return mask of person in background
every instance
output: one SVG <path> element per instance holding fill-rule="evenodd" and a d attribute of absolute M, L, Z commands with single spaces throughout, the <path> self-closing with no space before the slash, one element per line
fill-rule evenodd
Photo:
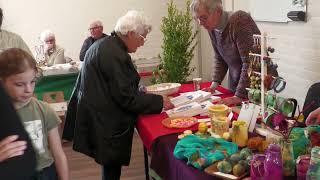
<path fill-rule="evenodd" d="M 314 125 L 320 125 L 320 107 L 310 113 L 306 119 L 306 124 L 307 126 Z"/>
<path fill-rule="evenodd" d="M 90 37 L 86 38 L 81 48 L 80 54 L 79 57 L 80 61 L 83 61 L 86 53 L 89 48 L 93 43 L 99 39 L 100 39 L 106 36 L 107 35 L 103 33 L 103 25 L 101 21 L 95 21 L 91 23 L 89 27 Z"/>
<path fill-rule="evenodd" d="M 223 103 L 228 104 L 238 104 L 245 98 L 247 98 L 247 92 L 245 88 L 247 88 L 249 84 L 249 80 L 247 71 L 249 66 L 249 52 L 253 45 L 253 34 L 261 34 L 256 24 L 249 14 L 243 11 L 229 12 L 223 11 L 222 0 L 193 0 L 190 6 L 193 15 L 197 22 L 207 30 L 209 34 L 215 55 L 215 62 L 213 71 L 213 75 L 211 87 L 207 90 L 214 92 L 218 85 L 220 85 L 229 69 L 229 89 L 235 93 L 235 96 L 223 99 Z"/>
<path fill-rule="evenodd" d="M 26 43 L 24 41 L 20 36 L 12 32 L 7 31 L 2 29 L 3 15 L 3 11 L 0 7 L 0 52 L 6 49 L 11 48 L 19 48 L 24 50 L 30 54 L 31 56 L 32 54 Z"/>
<path fill-rule="evenodd" d="M 36 63 L 33 57 L 23 50 L 16 48 L 11 48 L 4 51 L 0 54 L 0 81 L 8 94 L 28 134 L 32 141 L 33 147 L 35 148 L 37 159 L 37 171 L 32 179 L 39 180 L 55 180 L 59 178 L 61 180 L 68 180 L 69 178 L 67 160 L 62 147 L 58 127 L 60 120 L 54 111 L 47 103 L 37 100 L 33 96 L 38 70 Z"/>
<path fill-rule="evenodd" d="M 34 150 L 31 141 L 20 120 L 5 91 L 0 82 L 0 114 L 1 118 L 0 135 L 0 179 L 21 180 L 29 180 L 36 170 L 36 158 Z"/>
<path fill-rule="evenodd" d="M 66 63 L 66 62 L 64 54 L 64 49 L 56 45 L 56 40 L 55 35 L 52 31 L 48 30 L 44 30 L 40 35 L 40 39 L 42 42 L 44 46 L 45 60 L 47 66 L 51 66 L 57 64 L 62 64 Z"/>
<path fill-rule="evenodd" d="M 138 48 L 144 45 L 147 35 L 151 30 L 151 26 L 147 21 L 145 16 L 140 12 L 132 10 L 128 12 L 117 20 L 114 32 L 93 44 L 86 53 L 84 63 L 76 84 L 79 90 L 74 90 L 70 103 L 75 102 L 75 108 L 68 108 L 66 122 L 74 120 L 67 117 L 76 117 L 74 130 L 73 145 L 74 150 L 81 152 L 95 159 L 96 162 L 102 165 L 103 173 L 103 179 L 108 180 L 116 180 L 120 179 L 122 165 L 128 165 L 130 160 L 134 128 L 139 114 L 160 113 L 164 107 L 165 110 L 173 107 L 168 97 L 152 94 L 148 94 L 139 92 L 138 86 L 140 78 L 138 73 L 134 67 L 130 54 L 136 52 Z"/>

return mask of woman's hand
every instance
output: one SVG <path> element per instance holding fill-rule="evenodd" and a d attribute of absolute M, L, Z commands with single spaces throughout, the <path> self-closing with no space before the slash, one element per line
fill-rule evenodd
<path fill-rule="evenodd" d="M 4 139 L 0 141 L 0 162 L 2 162 L 10 158 L 18 156 L 23 155 L 26 148 L 26 141 L 17 141 L 18 137 L 17 135 L 11 135 L 13 136 L 9 136 Z"/>
<path fill-rule="evenodd" d="M 166 96 L 162 96 L 163 98 L 163 108 L 166 110 L 174 108 L 174 106 L 171 102 L 169 98 Z"/>
<path fill-rule="evenodd" d="M 307 118 L 306 120 L 306 124 L 307 126 L 312 125 L 319 125 L 320 123 L 320 107 L 310 113 Z"/>

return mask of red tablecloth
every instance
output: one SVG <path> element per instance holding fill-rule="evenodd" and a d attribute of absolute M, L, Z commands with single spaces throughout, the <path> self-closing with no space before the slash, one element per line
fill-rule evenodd
<path fill-rule="evenodd" d="M 183 132 L 185 129 L 181 129 L 167 128 L 162 125 L 162 120 L 168 117 L 166 113 L 164 112 L 160 114 L 158 114 L 144 115 L 139 117 L 137 124 L 137 129 L 145 147 L 149 150 L 151 149 L 152 144 L 154 140 L 161 136 L 167 135 L 170 134 Z M 193 84 L 184 84 L 179 88 L 179 93 L 188 92 L 193 91 L 194 89 Z M 233 96 L 233 93 L 228 90 L 224 88 L 219 86 L 217 90 L 224 94 L 218 95 L 222 98 Z M 207 82 L 200 85 L 201 88 L 209 87 L 211 83 Z M 197 125 L 195 125 L 190 128 L 188 128 L 188 129 L 195 130 L 197 129 Z"/>

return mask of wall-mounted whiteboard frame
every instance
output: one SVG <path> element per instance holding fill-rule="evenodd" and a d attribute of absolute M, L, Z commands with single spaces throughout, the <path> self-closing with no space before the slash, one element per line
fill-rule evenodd
<path fill-rule="evenodd" d="M 278 22 L 286 22 L 291 21 L 291 20 L 287 18 L 287 13 L 291 11 L 302 11 L 306 12 L 307 10 L 307 0 L 251 0 L 250 3 L 250 7 L 251 5 L 250 11 L 251 15 L 255 21 L 259 21 Z"/>

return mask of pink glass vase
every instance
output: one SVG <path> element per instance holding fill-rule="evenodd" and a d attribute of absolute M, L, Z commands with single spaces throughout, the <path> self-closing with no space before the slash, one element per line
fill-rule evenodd
<path fill-rule="evenodd" d="M 250 163 L 250 174 L 251 180 L 263 180 L 264 178 L 265 172 L 264 163 L 266 156 L 263 154 L 255 154 L 252 159 Z"/>
<path fill-rule="evenodd" d="M 265 174 L 264 179 L 277 180 L 282 180 L 283 178 L 283 169 L 281 155 L 281 147 L 275 144 L 270 144 L 266 152 L 266 156 L 264 164 L 265 172 Z"/>

